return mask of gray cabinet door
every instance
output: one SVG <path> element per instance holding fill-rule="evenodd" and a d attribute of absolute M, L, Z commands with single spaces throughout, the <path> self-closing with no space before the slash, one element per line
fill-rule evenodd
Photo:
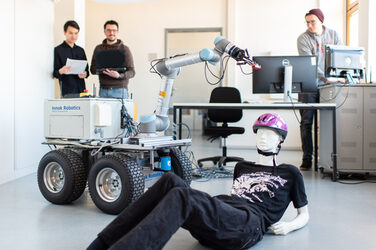
<path fill-rule="evenodd" d="M 335 87 L 340 89 L 340 91 L 336 98 L 337 110 L 337 134 L 338 170 L 361 170 L 363 167 L 363 92 L 362 87 L 348 86 L 342 87 Z"/>
<path fill-rule="evenodd" d="M 369 86 L 363 88 L 364 92 L 363 94 L 364 96 L 364 170 L 371 170 L 376 171 L 376 87 L 367 87 Z"/>

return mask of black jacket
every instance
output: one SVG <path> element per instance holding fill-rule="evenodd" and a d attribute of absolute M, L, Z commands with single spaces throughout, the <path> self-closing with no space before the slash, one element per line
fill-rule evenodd
<path fill-rule="evenodd" d="M 84 79 L 80 79 L 77 75 L 62 74 L 64 75 L 59 74 L 59 69 L 66 65 L 67 58 L 81 60 L 87 60 L 86 55 L 84 49 L 79 46 L 75 45 L 71 48 L 65 41 L 54 49 L 54 67 L 53 76 L 59 79 L 62 88 L 61 92 L 62 96 L 69 94 L 81 93 L 85 88 L 85 83 Z M 87 76 L 89 76 L 88 65 L 86 68 Z"/>

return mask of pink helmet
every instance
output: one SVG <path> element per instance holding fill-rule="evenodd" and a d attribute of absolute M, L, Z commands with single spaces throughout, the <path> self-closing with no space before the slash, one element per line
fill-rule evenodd
<path fill-rule="evenodd" d="M 287 126 L 284 120 L 278 115 L 277 114 L 265 113 L 258 117 L 258 119 L 254 122 L 253 127 L 253 128 L 254 133 L 257 133 L 258 128 L 269 128 L 274 130 L 279 134 L 281 135 L 283 140 L 285 140 L 288 131 Z"/>

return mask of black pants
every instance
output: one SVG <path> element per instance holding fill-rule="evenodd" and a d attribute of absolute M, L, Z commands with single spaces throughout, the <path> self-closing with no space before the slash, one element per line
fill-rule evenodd
<path fill-rule="evenodd" d="M 300 110 L 301 119 L 300 130 L 301 136 L 301 140 L 303 155 L 303 161 L 306 162 L 311 162 L 312 160 L 313 151 L 312 128 L 314 114 L 314 110 Z M 311 93 L 307 94 L 299 94 L 299 101 L 303 103 L 317 103 L 319 100 L 319 94 L 317 93 Z"/>
<path fill-rule="evenodd" d="M 182 179 L 174 174 L 167 173 L 142 196 L 128 207 L 97 236 L 112 249 L 161 249 L 171 237 L 181 226 L 189 231 L 201 244 L 218 249 L 241 249 L 250 247 L 262 239 L 261 219 L 256 215 L 247 209 L 241 209 L 233 207 L 218 197 L 213 197 L 203 192 L 189 188 Z"/>

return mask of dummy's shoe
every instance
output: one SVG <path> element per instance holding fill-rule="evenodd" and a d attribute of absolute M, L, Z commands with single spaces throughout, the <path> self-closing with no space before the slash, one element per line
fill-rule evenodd
<path fill-rule="evenodd" d="M 312 165 L 312 161 L 307 160 L 303 160 L 302 165 L 301 163 L 300 170 L 303 171 L 307 171 L 311 169 Z"/>

